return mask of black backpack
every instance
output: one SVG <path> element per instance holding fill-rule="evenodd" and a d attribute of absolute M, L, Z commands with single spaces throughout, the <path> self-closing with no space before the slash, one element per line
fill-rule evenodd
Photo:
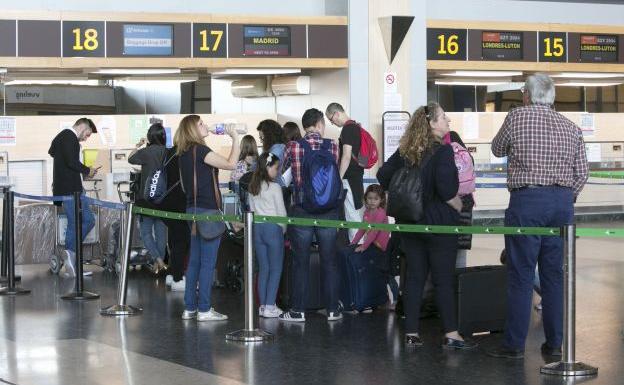
<path fill-rule="evenodd" d="M 165 198 L 180 182 L 180 180 L 168 189 L 167 176 L 166 168 L 176 155 L 172 155 L 167 161 L 165 153 L 162 165 L 151 173 L 146 181 L 143 193 L 143 197 L 147 202 L 155 204 L 161 204 Z"/>
<path fill-rule="evenodd" d="M 396 172 L 392 177 L 388 191 L 388 202 L 387 211 L 388 215 L 394 217 L 397 223 L 416 223 L 422 220 L 424 216 L 424 204 L 425 196 L 421 173 L 431 157 L 430 153 L 423 158 L 420 166 L 411 166 L 407 164 Z"/>

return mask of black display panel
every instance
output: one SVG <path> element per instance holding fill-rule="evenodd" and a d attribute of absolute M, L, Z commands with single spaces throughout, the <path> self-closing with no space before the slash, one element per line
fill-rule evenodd
<path fill-rule="evenodd" d="M 563 32 L 539 32 L 538 38 L 539 56 L 539 62 L 566 62 L 568 49 L 567 42 L 567 33 Z"/>
<path fill-rule="evenodd" d="M 483 31 L 482 34 L 481 44 L 482 52 L 482 59 L 494 61 L 519 61 L 523 59 L 523 33 L 518 31 L 508 32 Z"/>
<path fill-rule="evenodd" d="M 449 29 L 427 28 L 427 60 L 466 60 L 467 56 L 467 29 Z"/>
<path fill-rule="evenodd" d="M 227 57 L 227 28 L 225 23 L 193 23 L 193 57 L 202 57 L 223 58 Z"/>
<path fill-rule="evenodd" d="M 290 56 L 291 50 L 291 40 L 290 27 L 286 26 L 244 26 L 243 30 L 244 42 L 244 56 Z"/>
<path fill-rule="evenodd" d="M 105 23 L 102 21 L 63 21 L 62 30 L 62 57 L 104 57 L 106 51 L 105 46 L 106 42 L 105 35 Z"/>
<path fill-rule="evenodd" d="M 583 62 L 597 63 L 606 62 L 618 62 L 618 35 L 600 35 L 580 34 L 580 61 Z"/>

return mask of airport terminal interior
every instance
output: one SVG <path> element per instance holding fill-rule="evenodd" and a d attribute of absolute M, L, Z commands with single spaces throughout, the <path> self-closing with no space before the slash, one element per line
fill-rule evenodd
<path fill-rule="evenodd" d="M 624 56 L 624 2 L 612 0 L 380 0 L 218 1 L 110 0 L 105 2 L 24 0 L 0 2 L 0 210 L 2 214 L 0 290 L 0 385 L 298 384 L 624 384 Z M 410 142 L 423 172 L 410 174 Z M 415 192 L 411 176 L 424 191 Z M 413 134 L 422 126 L 429 134 Z"/>

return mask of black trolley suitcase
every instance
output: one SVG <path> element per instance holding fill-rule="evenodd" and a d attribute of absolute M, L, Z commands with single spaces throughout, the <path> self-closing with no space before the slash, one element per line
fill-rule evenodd
<path fill-rule="evenodd" d="M 460 333 L 467 336 L 477 333 L 502 331 L 505 325 L 507 301 L 507 272 L 505 266 L 497 265 L 487 265 L 456 269 L 457 285 L 457 303 L 458 329 Z"/>

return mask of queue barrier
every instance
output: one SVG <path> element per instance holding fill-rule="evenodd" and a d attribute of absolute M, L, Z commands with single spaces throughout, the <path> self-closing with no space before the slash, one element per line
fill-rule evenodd
<path fill-rule="evenodd" d="M 228 215 L 201 215 L 171 212 L 136 207 L 131 203 L 124 205 L 101 201 L 91 200 L 95 204 L 99 204 L 126 210 L 128 225 L 125 229 L 124 251 L 122 271 L 119 284 L 119 304 L 100 310 L 102 315 L 124 316 L 138 314 L 142 309 L 125 305 L 127 286 L 127 272 L 132 232 L 132 215 L 137 214 L 177 220 L 194 221 L 234 221 L 239 222 L 244 218 L 245 290 L 245 328 L 226 335 L 227 340 L 245 342 L 259 342 L 273 339 L 272 334 L 254 327 L 253 288 L 252 270 L 253 262 L 253 223 L 267 223 L 352 229 L 366 229 L 399 232 L 443 234 L 498 234 L 518 236 L 561 236 L 564 243 L 564 329 L 563 356 L 561 361 L 546 365 L 540 369 L 540 373 L 564 376 L 583 376 L 596 375 L 599 369 L 575 360 L 575 276 L 576 236 L 601 237 L 624 237 L 624 229 L 609 229 L 577 228 L 572 224 L 559 228 L 459 226 L 418 225 L 410 224 L 373 224 L 335 220 L 270 216 L 254 216 L 253 212 L 245 212 L 244 217 Z M 77 248 L 77 266 L 81 267 L 77 274 L 76 292 L 65 299 L 93 299 L 83 295 L 81 284 L 82 278 L 81 241 L 80 193 L 76 193 L 73 197 L 75 201 Z M 10 259 L 9 273 L 14 275 L 14 257 L 10 251 L 13 243 L 13 226 L 9 225 L 3 232 L 7 235 L 8 253 Z M 12 215 L 12 202 L 16 194 L 4 187 L 6 207 Z M 20 197 L 32 198 L 45 198 L 19 194 Z M 68 197 L 44 197 L 64 200 Z M 3 245 L 3 257 L 6 250 Z"/>

